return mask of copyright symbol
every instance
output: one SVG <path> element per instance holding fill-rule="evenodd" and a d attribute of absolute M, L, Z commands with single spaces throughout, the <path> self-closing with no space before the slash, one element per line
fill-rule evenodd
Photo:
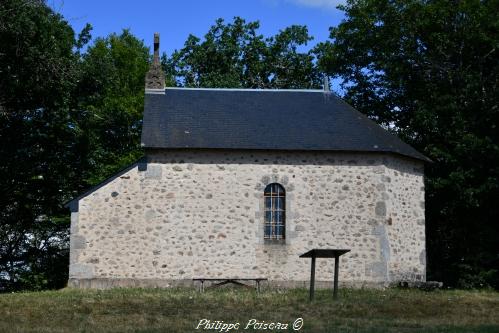
<path fill-rule="evenodd" d="M 297 318 L 293 323 L 292 327 L 293 329 L 293 330 L 297 331 L 301 329 L 303 325 L 303 318 Z"/>

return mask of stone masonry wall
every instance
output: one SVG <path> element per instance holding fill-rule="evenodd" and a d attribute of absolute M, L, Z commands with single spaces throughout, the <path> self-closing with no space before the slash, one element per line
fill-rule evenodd
<path fill-rule="evenodd" d="M 310 259 L 300 259 L 299 255 L 313 248 L 348 248 L 352 251 L 340 258 L 340 280 L 356 285 L 381 284 L 402 280 L 425 281 L 425 237 L 423 163 L 388 154 L 239 151 L 200 151 L 170 151 L 149 153 L 146 171 L 135 166 L 79 200 L 77 209 L 73 209 L 71 227 L 70 286 L 105 287 L 118 285 L 167 286 L 180 283 L 191 284 L 190 279 L 197 277 L 267 277 L 271 284 L 285 286 L 304 286 L 310 275 Z M 266 185 L 275 182 L 282 184 L 286 191 L 286 244 L 266 244 L 263 239 L 264 207 L 263 192 Z M 316 280 L 329 282 L 333 278 L 333 259 L 317 259 Z"/>

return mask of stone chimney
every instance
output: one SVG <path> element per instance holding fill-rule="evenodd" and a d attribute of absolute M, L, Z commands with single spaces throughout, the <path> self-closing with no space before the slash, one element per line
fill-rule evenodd
<path fill-rule="evenodd" d="M 146 75 L 145 86 L 146 90 L 164 90 L 165 86 L 165 77 L 163 71 L 161 67 L 159 55 L 159 33 L 154 33 L 154 54 L 153 61 Z"/>

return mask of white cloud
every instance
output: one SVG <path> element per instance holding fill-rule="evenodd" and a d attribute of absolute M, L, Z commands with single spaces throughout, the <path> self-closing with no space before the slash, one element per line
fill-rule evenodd
<path fill-rule="evenodd" d="M 347 0 L 286 0 L 289 2 L 296 3 L 294 4 L 310 7 L 320 8 L 324 9 L 333 10 L 340 4 L 345 4 Z"/>

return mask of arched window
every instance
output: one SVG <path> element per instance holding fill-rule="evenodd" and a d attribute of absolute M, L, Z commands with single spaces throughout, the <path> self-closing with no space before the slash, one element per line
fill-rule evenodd
<path fill-rule="evenodd" d="M 285 238 L 285 193 L 284 189 L 280 184 L 272 183 L 267 186 L 264 191 L 265 209 L 264 239 L 273 240 L 281 240 Z"/>

